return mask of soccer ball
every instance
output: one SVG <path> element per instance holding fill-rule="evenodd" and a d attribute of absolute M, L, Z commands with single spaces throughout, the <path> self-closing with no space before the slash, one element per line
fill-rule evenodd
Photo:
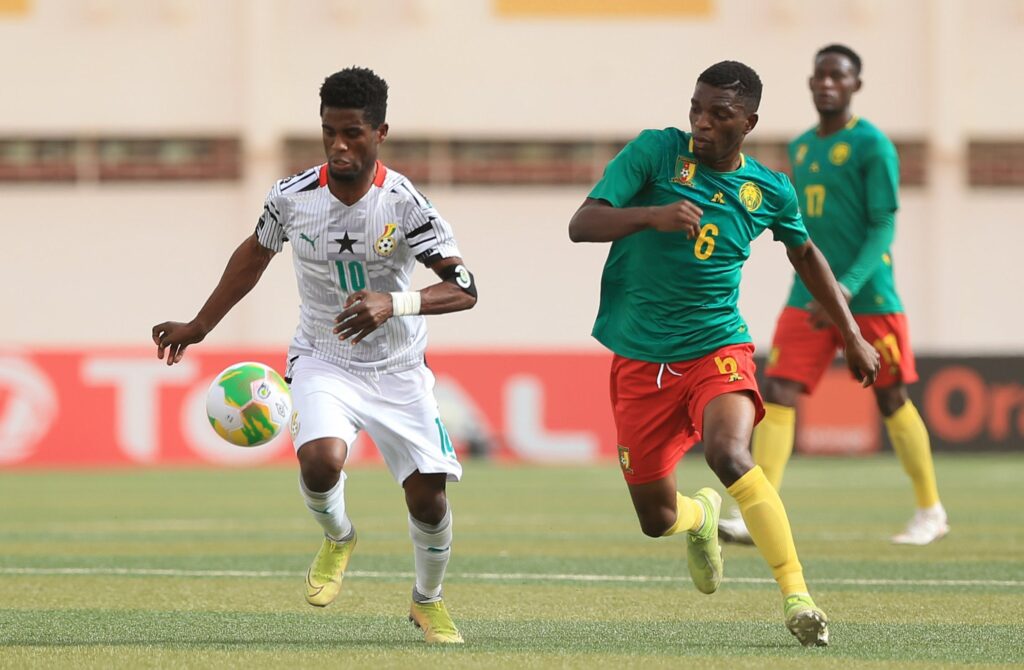
<path fill-rule="evenodd" d="M 268 366 L 254 362 L 243 362 L 228 367 L 215 378 L 208 390 L 206 404 L 208 417 L 213 428 L 222 438 L 237 446 L 252 447 L 264 444 L 277 436 L 290 419 L 292 410 L 291 396 L 287 385 L 277 372 Z"/>

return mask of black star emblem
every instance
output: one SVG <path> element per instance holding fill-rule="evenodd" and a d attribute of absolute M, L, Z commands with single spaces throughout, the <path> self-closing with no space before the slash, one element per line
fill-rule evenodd
<path fill-rule="evenodd" d="M 342 253 L 346 252 L 354 253 L 354 245 L 358 240 L 349 237 L 347 230 L 342 238 L 336 238 L 332 240 L 340 245 L 338 253 Z"/>

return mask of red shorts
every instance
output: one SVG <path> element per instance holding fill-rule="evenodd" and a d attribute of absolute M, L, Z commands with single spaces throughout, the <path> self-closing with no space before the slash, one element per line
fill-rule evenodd
<path fill-rule="evenodd" d="M 808 394 L 812 392 L 843 345 L 840 333 L 834 326 L 817 330 L 810 323 L 807 310 L 786 306 L 779 317 L 765 374 L 769 377 L 786 379 L 802 384 Z M 881 366 L 874 386 L 884 388 L 903 382 L 908 385 L 918 380 L 906 317 L 903 313 L 854 315 L 863 337 L 877 349 L 881 357 Z"/>
<path fill-rule="evenodd" d="M 676 363 L 662 364 L 634 360 L 616 355 L 612 361 L 610 384 L 612 405 L 616 425 L 619 459 L 627 484 L 640 484 L 658 480 L 672 473 L 683 454 L 699 440 L 703 426 L 704 409 L 711 400 L 726 393 L 746 391 L 752 393 L 756 408 L 756 424 L 764 415 L 763 403 L 755 380 L 754 347 L 750 343 L 723 347 L 701 358 Z"/>

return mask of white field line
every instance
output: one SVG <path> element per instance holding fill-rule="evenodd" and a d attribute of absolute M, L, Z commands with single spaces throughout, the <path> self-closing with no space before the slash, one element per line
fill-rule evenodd
<path fill-rule="evenodd" d="M 197 570 L 134 568 L 34 568 L 0 567 L 0 576 L 148 576 L 202 578 L 232 577 L 239 578 L 299 578 L 303 573 L 288 571 Z M 661 583 L 688 582 L 689 578 L 663 576 L 537 573 L 459 573 L 449 575 L 449 578 L 484 581 L 549 581 L 599 583 Z M 897 579 L 816 578 L 812 583 L 845 586 L 927 586 L 1006 587 L 1024 587 L 1024 580 Z M 348 571 L 348 577 L 375 579 L 407 579 L 415 577 L 413 572 Z M 774 584 L 774 580 L 767 578 L 739 577 L 727 578 L 723 581 L 740 584 Z"/>

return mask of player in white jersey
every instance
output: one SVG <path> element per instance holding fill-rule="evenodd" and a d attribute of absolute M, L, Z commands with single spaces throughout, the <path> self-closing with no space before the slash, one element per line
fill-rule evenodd
<path fill-rule="evenodd" d="M 406 496 L 416 575 L 409 618 L 424 631 L 427 643 L 459 643 L 463 641 L 445 606 L 440 588 L 451 551 L 452 518 L 446 495 L 446 481 L 458 481 L 462 472 L 432 396 L 434 377 L 424 363 L 426 331 L 423 315 L 470 309 L 478 299 L 473 276 L 465 269 L 449 225 L 404 176 L 389 170 L 377 160 L 379 145 L 386 139 L 387 84 L 370 70 L 352 67 L 329 76 L 320 89 L 322 130 L 327 162 L 274 184 L 255 232 L 235 250 L 216 288 L 192 322 L 164 322 L 152 328 L 158 356 L 170 365 L 179 362 L 190 344 L 198 343 L 257 282 L 272 257 L 290 241 L 301 302 L 300 321 L 289 350 L 287 373 L 295 406 L 290 427 L 301 470 L 300 488 L 308 508 L 324 530 L 324 540 L 306 576 L 306 601 L 324 607 L 336 599 L 357 535 L 345 511 L 343 468 L 351 443 L 363 428 L 371 436 Z M 442 281 L 415 292 L 408 289 L 416 260 L 430 267 Z"/>

